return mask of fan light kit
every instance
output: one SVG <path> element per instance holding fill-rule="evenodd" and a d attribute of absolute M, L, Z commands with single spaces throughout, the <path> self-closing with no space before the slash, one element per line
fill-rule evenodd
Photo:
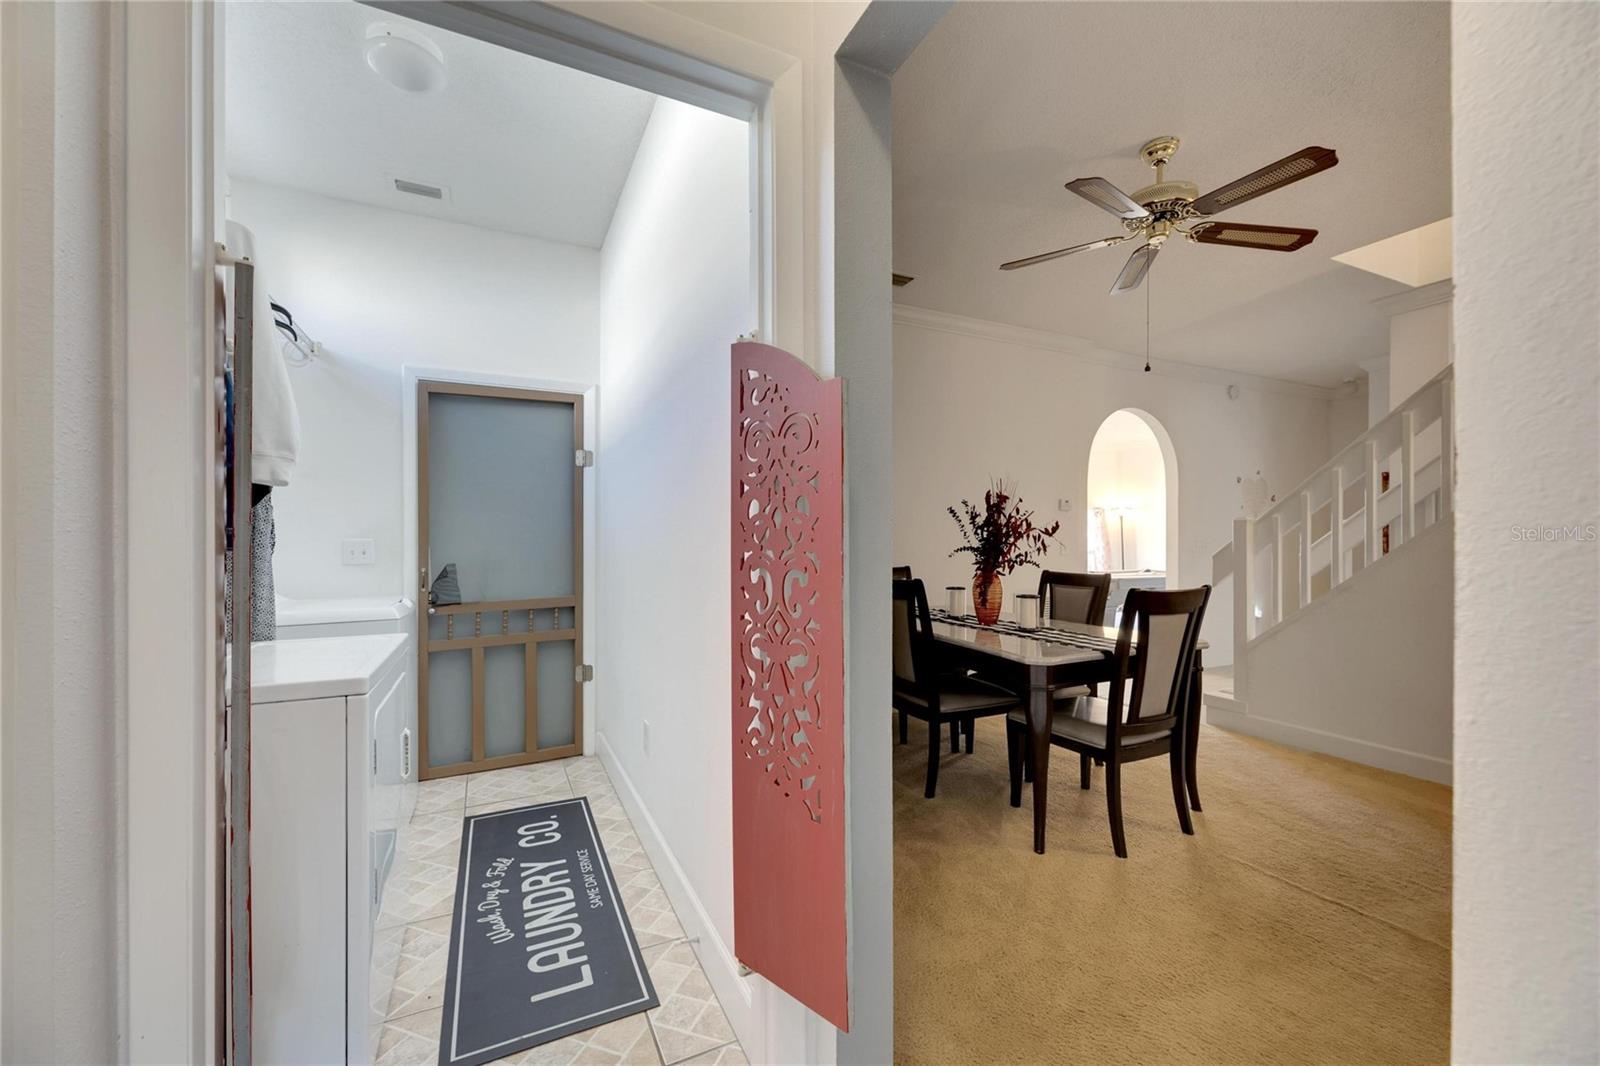
<path fill-rule="evenodd" d="M 1192 181 L 1167 181 L 1164 170 L 1181 143 L 1173 136 L 1152 139 L 1141 148 L 1141 158 L 1155 170 L 1155 182 L 1129 195 L 1102 177 L 1077 178 L 1065 187 L 1123 221 L 1124 234 L 1004 263 L 1000 269 L 1011 270 L 1137 239 L 1144 241 L 1127 260 L 1110 291 L 1115 295 L 1137 289 L 1144 281 L 1159 251 L 1171 237 L 1178 234 L 1193 242 L 1287 252 L 1298 250 L 1314 241 L 1318 231 L 1310 229 L 1212 221 L 1212 216 L 1337 165 L 1335 150 L 1312 145 L 1202 196 Z"/>

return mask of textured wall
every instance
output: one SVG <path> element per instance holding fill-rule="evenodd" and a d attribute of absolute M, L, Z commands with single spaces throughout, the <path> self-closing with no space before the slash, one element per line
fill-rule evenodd
<path fill-rule="evenodd" d="M 3 914 L 0 918 L 4 986 L 2 1058 L 8 1062 L 108 1062 L 119 1057 L 124 922 L 121 889 L 125 864 L 118 748 L 126 725 L 118 618 L 121 552 L 120 389 L 120 275 L 114 241 L 119 232 L 120 124 L 105 83 L 119 72 L 122 18 L 110 5 L 4 5 L 4 321 L 3 561 L 6 572 L 4 715 Z"/>
<path fill-rule="evenodd" d="M 1529 536 L 1527 527 L 1589 527 L 1600 521 L 1600 267 L 1593 240 L 1600 203 L 1600 5 L 1469 3 L 1453 7 L 1455 333 L 1458 469 L 1456 568 L 1453 1058 L 1462 1063 L 1593 1063 L 1600 1054 L 1600 714 L 1599 545 L 1591 538 Z"/>
<path fill-rule="evenodd" d="M 732 953 L 731 780 L 729 593 L 729 356 L 731 341 L 750 328 L 748 187 L 749 130 L 740 122 L 661 97 L 655 105 L 601 255 L 602 327 L 597 458 L 599 587 L 596 691 L 601 749 L 616 759 L 672 861 L 658 861 L 664 880 L 682 880 L 673 904 L 701 941 L 699 954 L 743 1040 L 753 1039 Z"/>
<path fill-rule="evenodd" d="M 281 187 L 235 180 L 229 200 L 230 217 L 253 229 L 260 285 L 286 305 L 327 352 L 308 366 L 288 368 L 302 427 L 299 457 L 291 484 L 273 492 L 277 542 L 273 565 L 278 593 L 297 598 L 417 595 L 416 576 L 405 560 L 405 529 L 416 517 L 404 512 L 402 479 L 412 460 L 402 449 L 402 365 L 520 376 L 592 386 L 597 379 L 599 350 L 599 252 L 590 249 L 379 208 Z M 366 537 L 375 541 L 376 565 L 343 566 L 340 541 Z"/>
<path fill-rule="evenodd" d="M 947 555 L 960 539 L 944 508 L 965 496 L 982 493 L 992 477 L 1005 476 L 1045 521 L 1062 520 L 1061 545 L 1046 557 L 1048 567 L 1071 570 L 1085 560 L 1087 468 L 1092 439 L 1107 415 L 1121 408 L 1138 408 L 1157 419 L 1171 438 L 1179 471 L 1176 508 L 1177 556 L 1169 548 L 1166 566 L 1184 586 L 1210 582 L 1212 554 L 1232 540 L 1232 520 L 1241 513 L 1238 478 L 1262 471 L 1272 492 L 1281 495 L 1327 460 L 1330 404 L 1325 391 L 1246 385 L 1230 400 L 1223 384 L 1154 372 L 1145 375 L 1132 357 L 1124 367 L 1077 359 L 1041 346 L 1048 335 L 1011 331 L 972 320 L 917 316 L 901 308 L 894 325 L 894 557 L 934 587 L 971 583 L 970 566 Z M 1205 619 L 1208 664 L 1232 662 L 1230 581 L 1214 594 Z M 1030 567 L 1005 580 L 1007 595 L 1036 588 L 1038 572 Z M 1056 511 L 1059 498 L 1071 499 L 1070 513 Z"/>

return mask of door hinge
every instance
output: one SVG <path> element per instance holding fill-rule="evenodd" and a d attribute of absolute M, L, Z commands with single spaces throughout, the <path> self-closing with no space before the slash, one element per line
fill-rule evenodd
<path fill-rule="evenodd" d="M 582 664 L 575 668 L 575 681 L 580 683 L 594 680 L 594 667 L 590 664 Z"/>
<path fill-rule="evenodd" d="M 587 468 L 594 466 L 594 455 L 593 451 L 580 449 L 575 452 L 575 466 L 582 468 Z"/>

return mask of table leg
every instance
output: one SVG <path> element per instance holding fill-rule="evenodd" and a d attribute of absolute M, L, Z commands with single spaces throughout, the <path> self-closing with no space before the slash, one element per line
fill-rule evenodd
<path fill-rule="evenodd" d="M 1034 819 L 1034 852 L 1044 854 L 1045 828 L 1047 809 L 1048 766 L 1051 745 L 1050 739 L 1051 688 L 1047 670 L 1032 667 L 1029 671 L 1028 725 L 1032 748 Z"/>
<path fill-rule="evenodd" d="M 1197 648 L 1194 652 L 1185 734 L 1185 773 L 1191 809 L 1198 812 L 1202 810 L 1197 786 L 1196 757 L 1202 706 L 1203 682 L 1203 672 L 1202 651 Z"/>

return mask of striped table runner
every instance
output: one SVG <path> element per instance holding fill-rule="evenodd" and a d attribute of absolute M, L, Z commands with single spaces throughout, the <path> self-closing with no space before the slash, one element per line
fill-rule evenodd
<path fill-rule="evenodd" d="M 953 615 L 943 609 L 931 609 L 933 620 L 948 624 L 992 631 L 1035 639 L 1045 643 L 1109 652 L 1115 652 L 1116 642 L 1114 638 L 1053 629 L 1041 626 L 1039 630 L 1024 630 L 1010 620 L 1001 620 L 990 626 L 981 626 L 974 615 Z"/>

